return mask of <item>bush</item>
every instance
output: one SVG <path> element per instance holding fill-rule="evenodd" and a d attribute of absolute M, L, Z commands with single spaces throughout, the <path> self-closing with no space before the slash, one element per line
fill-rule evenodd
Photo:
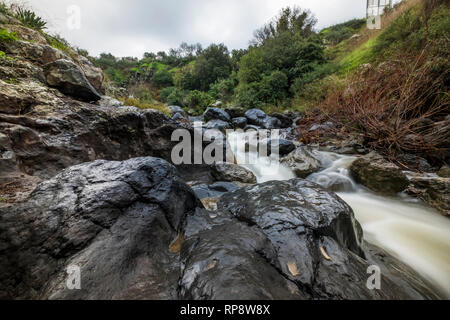
<path fill-rule="evenodd" d="M 16 33 L 11 33 L 4 29 L 0 29 L 0 43 L 3 42 L 10 42 L 18 40 L 16 36 Z"/>
<path fill-rule="evenodd" d="M 443 75 L 435 72 L 434 68 L 435 62 L 429 59 L 425 53 L 415 57 L 404 57 L 399 54 L 392 61 L 384 63 L 378 67 L 358 72 L 351 76 L 345 89 L 339 88 L 330 93 L 321 106 L 322 110 L 345 128 L 352 131 L 356 130 L 364 135 L 370 146 L 393 158 L 397 152 L 408 152 L 417 153 L 424 157 L 430 159 L 432 155 L 445 155 L 445 144 L 448 139 L 448 132 L 444 130 L 436 130 L 433 121 L 429 124 L 423 120 L 440 119 L 448 113 L 449 103 L 448 89 L 443 82 Z"/>
<path fill-rule="evenodd" d="M 209 93 L 214 99 L 223 101 L 224 102 L 229 102 L 233 99 L 234 90 L 237 84 L 237 81 L 233 78 L 227 78 L 229 79 L 225 79 L 219 80 L 211 86 Z"/>
<path fill-rule="evenodd" d="M 175 87 L 166 87 L 168 88 L 164 88 L 159 91 L 159 100 L 163 102 L 167 102 L 169 97 L 175 89 L 178 89 Z"/>
<path fill-rule="evenodd" d="M 185 101 L 187 106 L 194 109 L 196 113 L 201 114 L 215 101 L 213 97 L 212 97 L 207 93 L 196 90 L 189 92 L 186 96 Z"/>
<path fill-rule="evenodd" d="M 0 2 L 0 13 L 2 13 L 6 15 L 11 15 L 10 9 L 9 9 L 8 5 L 2 2 Z"/>
<path fill-rule="evenodd" d="M 255 108 L 259 108 L 264 102 L 259 100 L 260 96 L 260 82 L 253 82 L 249 84 L 240 84 L 237 89 L 237 93 L 236 98 L 237 102 L 243 107 L 247 109 Z"/>
<path fill-rule="evenodd" d="M 45 29 L 47 24 L 42 18 L 38 16 L 32 11 L 27 9 L 19 8 L 18 8 L 16 12 L 16 18 L 21 21 L 24 25 L 28 27 L 39 31 Z"/>
<path fill-rule="evenodd" d="M 159 88 L 173 86 L 174 82 L 173 81 L 173 77 L 171 73 L 169 71 L 165 70 L 160 70 L 162 71 L 158 71 L 153 75 L 152 80 L 152 82 L 155 86 Z"/>
<path fill-rule="evenodd" d="M 167 98 L 167 104 L 170 105 L 175 105 L 183 107 L 184 105 L 183 92 L 177 88 L 174 88 L 170 94 Z"/>
<path fill-rule="evenodd" d="M 125 99 L 121 99 L 125 106 L 132 106 L 136 107 L 140 109 L 152 109 L 157 110 L 163 113 L 168 116 L 172 115 L 169 109 L 166 105 L 153 103 L 145 102 L 135 98 L 130 97 Z"/>
<path fill-rule="evenodd" d="M 354 34 L 358 32 L 366 23 L 366 19 L 354 19 L 344 23 L 335 25 L 325 29 L 321 31 L 321 35 L 326 42 L 332 45 L 336 45 L 341 42 L 349 38 Z"/>

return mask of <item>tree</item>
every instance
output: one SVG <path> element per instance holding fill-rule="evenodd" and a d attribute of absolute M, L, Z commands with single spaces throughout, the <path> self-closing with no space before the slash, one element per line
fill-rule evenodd
<path fill-rule="evenodd" d="M 223 44 L 212 44 L 202 52 L 202 53 L 197 59 L 195 64 L 193 73 L 194 81 L 196 84 L 198 89 L 202 91 L 208 91 L 211 84 L 215 83 L 219 79 L 227 78 L 231 73 L 231 63 L 228 48 Z"/>
<path fill-rule="evenodd" d="M 317 20 L 313 14 L 308 10 L 304 10 L 296 6 L 292 7 L 287 7 L 282 9 L 279 14 L 269 23 L 254 32 L 254 39 L 250 42 L 254 46 L 260 46 L 265 44 L 267 40 L 274 38 L 281 34 L 281 33 L 288 32 L 292 34 L 300 34 L 304 37 L 307 37 L 311 35 L 316 24 Z"/>
<path fill-rule="evenodd" d="M 173 86 L 173 77 L 171 73 L 165 69 L 164 69 L 160 71 L 159 71 L 154 74 L 152 78 L 152 82 L 156 87 L 160 88 L 164 87 L 168 87 Z"/>

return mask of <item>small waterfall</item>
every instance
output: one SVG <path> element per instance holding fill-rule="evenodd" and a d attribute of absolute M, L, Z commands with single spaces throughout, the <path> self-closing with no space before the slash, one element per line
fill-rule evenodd
<path fill-rule="evenodd" d="M 246 152 L 246 142 L 245 140 L 246 134 L 238 132 L 234 132 L 228 135 L 227 140 L 236 159 L 236 162 L 254 173 L 257 179 L 258 183 L 263 183 L 268 181 L 281 180 L 289 180 L 296 177 L 294 173 L 288 168 L 280 164 L 279 160 L 280 159 L 274 156 L 266 157 L 259 157 L 258 152 Z M 256 134 L 255 130 L 254 134 Z"/>
<path fill-rule="evenodd" d="M 354 182 L 349 173 L 349 167 L 356 157 L 340 155 L 328 152 L 313 151 L 315 155 L 321 162 L 323 170 L 309 176 L 308 180 L 312 181 L 327 189 L 335 192 L 351 206 L 364 231 L 364 236 L 367 241 L 384 249 L 414 269 L 427 279 L 443 294 L 450 298 L 450 219 L 444 217 L 431 208 L 414 199 L 406 197 L 381 197 Z M 252 171 L 257 177 L 259 183 L 274 180 L 288 180 L 296 177 L 291 170 L 279 164 L 277 158 L 270 157 L 257 159 L 255 163 L 251 165 L 245 164 L 249 156 L 257 157 L 257 155 L 246 152 L 245 143 L 241 134 L 235 132 L 229 136 L 229 142 L 236 156 L 237 162 Z"/>

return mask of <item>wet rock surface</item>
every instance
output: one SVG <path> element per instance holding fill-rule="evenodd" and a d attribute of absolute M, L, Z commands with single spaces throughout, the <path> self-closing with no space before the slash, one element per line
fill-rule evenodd
<path fill-rule="evenodd" d="M 260 127 L 264 129 L 279 129 L 281 126 L 281 122 L 278 118 L 270 117 L 265 113 L 261 110 L 257 109 L 251 109 L 245 113 L 246 119 L 247 117 L 249 125 L 254 125 Z"/>
<path fill-rule="evenodd" d="M 2 252 L 0 283 L 0 298 L 63 299 L 167 299 L 176 298 L 176 283 L 179 271 L 177 255 L 169 253 L 169 247 L 181 229 L 186 216 L 197 207 L 201 206 L 194 193 L 179 177 L 175 168 L 163 160 L 154 158 L 137 158 L 122 162 L 98 161 L 69 168 L 54 178 L 43 183 L 34 191 L 29 200 L 16 206 L 1 208 L 0 223 L 1 234 L 0 245 Z M 78 265 L 82 270 L 82 290 L 68 290 L 65 285 L 68 265 Z"/>
<path fill-rule="evenodd" d="M 245 168 L 238 165 L 233 164 L 229 163 L 220 163 L 213 166 L 212 176 L 218 181 L 232 182 L 253 183 L 253 184 L 257 182 L 257 180 L 255 176 L 252 172 Z"/>
<path fill-rule="evenodd" d="M 285 157 L 281 158 L 280 162 L 294 171 L 298 178 L 305 178 L 311 174 L 319 170 L 320 168 L 320 161 L 316 159 L 309 148 L 305 146 L 301 146 L 296 149 Z"/>
<path fill-rule="evenodd" d="M 381 156 L 374 152 L 373 152 L 365 156 L 360 158 L 355 161 L 350 168 L 351 173 L 357 182 L 380 194 L 395 194 L 403 191 L 408 187 L 409 183 L 408 179 L 401 169 L 396 165 L 386 160 Z"/>
<path fill-rule="evenodd" d="M 436 209 L 444 215 L 450 218 L 450 178 L 440 177 L 434 174 L 419 174 L 411 172 L 407 175 L 411 185 L 407 192 L 419 198 L 432 207 Z"/>
<path fill-rule="evenodd" d="M 25 202 L 11 206 L 0 208 L 0 248 L 4 257 L 0 263 L 0 298 L 53 299 L 338 299 L 412 299 L 433 297 L 426 285 L 417 286 L 420 277 L 411 272 L 412 281 L 404 281 L 403 270 L 395 271 L 402 280 L 383 274 L 381 290 L 369 290 L 366 286 L 368 266 L 372 263 L 372 252 L 367 257 L 362 242 L 362 231 L 351 210 L 340 198 L 305 180 L 274 182 L 251 186 L 225 193 L 219 201 L 209 198 L 217 208 L 215 212 L 205 210 L 192 189 L 183 182 L 175 168 L 164 160 L 153 158 L 135 158 L 124 162 L 96 161 L 69 168 L 39 186 Z M 71 266 L 80 266 L 82 290 L 69 290 L 66 286 L 67 269 Z"/>
<path fill-rule="evenodd" d="M 421 280 L 407 282 L 402 279 L 407 273 L 409 278 L 416 276 L 411 270 L 397 272 L 397 278 L 383 273 L 382 290 L 368 290 L 367 285 L 367 269 L 376 257 L 389 257 L 374 249 L 366 254 L 363 249 L 361 228 L 353 216 L 352 210 L 334 194 L 325 191 L 313 183 L 302 180 L 293 180 L 282 182 L 270 182 L 245 188 L 223 195 L 219 202 L 217 211 L 213 213 L 203 210 L 197 210 L 195 215 L 188 217 L 185 233 L 186 239 L 180 255 L 184 265 L 180 285 L 181 298 L 202 300 L 209 299 L 391 299 L 418 299 L 435 297 Z M 384 263 L 378 258 L 377 263 Z"/>
<path fill-rule="evenodd" d="M 226 122 L 231 122 L 231 118 L 229 114 L 225 111 L 219 108 L 218 108 L 212 107 L 214 108 L 209 108 L 205 111 L 204 115 L 204 119 L 207 123 L 208 122 L 212 120 L 220 120 Z"/>
<path fill-rule="evenodd" d="M 35 177 L 44 180 L 52 177 L 65 168 L 78 164 L 98 159 L 113 160 L 123 160 L 143 156 L 156 156 L 171 161 L 171 154 L 173 147 L 178 143 L 171 141 L 172 132 L 183 127 L 183 124 L 174 122 L 161 113 L 155 110 L 140 110 L 129 107 L 100 106 L 69 101 L 50 95 L 51 100 L 46 100 L 45 104 L 33 106 L 26 116 L 5 114 L 0 112 L 0 131 L 2 135 L 0 141 L 0 154 L 8 152 L 14 153 L 14 157 L 0 163 L 0 181 L 14 183 L 18 182 L 22 185 L 26 185 L 26 180 L 28 176 L 31 184 L 35 185 Z M 186 125 L 185 129 L 192 130 L 190 126 Z M 61 102 L 52 104 L 54 100 Z M 15 199 L 13 194 L 10 199 Z"/>

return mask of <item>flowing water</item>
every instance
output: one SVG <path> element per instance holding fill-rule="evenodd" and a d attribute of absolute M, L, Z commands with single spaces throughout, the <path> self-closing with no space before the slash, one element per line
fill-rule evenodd
<path fill-rule="evenodd" d="M 375 194 L 353 181 L 349 173 L 349 167 L 356 157 L 338 155 L 333 153 L 313 151 L 322 164 L 323 170 L 308 177 L 308 179 L 324 187 L 337 192 L 340 197 L 351 206 L 364 231 L 364 237 L 367 241 L 384 249 L 414 269 L 436 287 L 442 295 L 450 298 L 450 219 L 444 217 L 433 209 L 415 200 L 405 196 L 391 197 L 383 197 Z M 233 133 L 228 140 L 238 163 L 252 171 L 260 183 L 273 180 L 288 180 L 296 177 L 290 169 L 280 165 L 276 157 L 258 158 L 256 154 L 246 152 L 245 145 L 242 141 L 242 135 Z M 252 165 L 248 164 L 249 157 L 255 161 Z"/>

